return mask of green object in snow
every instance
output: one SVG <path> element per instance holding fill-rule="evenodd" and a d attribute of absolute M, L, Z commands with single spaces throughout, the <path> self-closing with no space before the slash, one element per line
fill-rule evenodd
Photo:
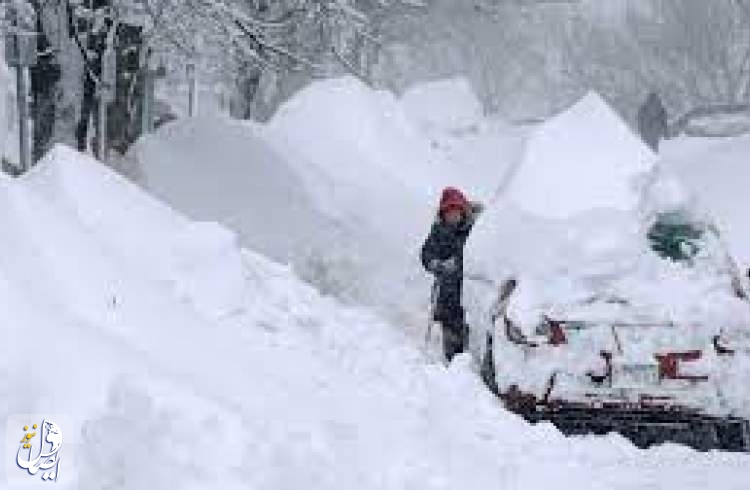
<path fill-rule="evenodd" d="M 682 213 L 673 212 L 660 214 L 648 232 L 648 238 L 652 250 L 662 257 L 676 261 L 688 261 L 695 257 L 700 249 L 700 242 L 706 232 L 702 225 L 692 222 Z"/>

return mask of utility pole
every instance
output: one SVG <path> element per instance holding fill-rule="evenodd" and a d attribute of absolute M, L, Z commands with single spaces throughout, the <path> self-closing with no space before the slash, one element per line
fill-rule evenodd
<path fill-rule="evenodd" d="M 31 166 L 31 130 L 29 111 L 29 68 L 35 65 L 37 60 L 35 23 L 33 17 L 33 11 L 20 15 L 18 11 L 13 11 L 12 32 L 6 37 L 6 61 L 9 66 L 16 68 L 17 86 L 17 96 L 19 127 L 19 164 L 18 173 L 21 174 L 27 171 Z"/>

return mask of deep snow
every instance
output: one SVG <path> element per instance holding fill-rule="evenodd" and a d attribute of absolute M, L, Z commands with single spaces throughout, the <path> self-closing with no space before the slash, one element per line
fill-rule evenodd
<path fill-rule="evenodd" d="M 342 95 L 367 99 L 326 130 L 318 121 L 328 120 L 331 104 L 293 101 L 285 122 L 264 129 L 215 121 L 215 132 L 202 121 L 172 125 L 144 143 L 145 152 L 153 151 L 148 184 L 192 217 L 237 226 L 237 235 L 220 225 L 189 220 L 87 157 L 60 146 L 27 177 L 16 180 L 0 177 L 0 220 L 9 237 L 0 244 L 0 305 L 9 342 L 2 343 L 0 398 L 6 413 L 68 413 L 78 426 L 68 441 L 79 450 L 77 488 L 354 488 L 491 488 L 662 489 L 745 488 L 750 472 L 750 459 L 744 455 L 716 453 L 700 454 L 672 444 L 642 452 L 620 437 L 565 438 L 547 424 L 532 427 L 504 410 L 479 382 L 470 357 L 460 358 L 447 369 L 430 363 L 400 323 L 385 320 L 368 309 L 343 305 L 299 280 L 294 270 L 264 258 L 278 245 L 281 259 L 301 242 L 308 218 L 318 225 L 352 223 L 368 229 L 352 241 L 383 264 L 382 281 L 397 277 L 389 267 L 415 259 L 415 246 L 430 224 L 435 190 L 450 173 L 427 177 L 434 189 L 424 192 L 423 169 L 408 167 L 409 159 L 392 160 L 385 153 L 368 154 L 374 146 L 415 138 L 402 144 L 436 156 L 432 162 L 449 168 L 465 161 L 488 173 L 473 177 L 475 193 L 487 199 L 517 170 L 526 129 L 511 129 L 487 120 L 465 134 L 425 128 L 399 115 L 380 118 L 377 111 L 403 111 L 388 94 L 366 92 L 351 81 L 324 82 L 309 89 L 328 103 Z M 264 233 L 263 216 L 280 220 L 297 217 L 300 228 L 290 226 L 288 241 Z M 241 199 L 243 185 L 256 171 L 269 178 L 269 185 Z M 219 184 L 208 194 L 190 200 L 195 185 L 214 176 L 204 168 L 215 168 Z M 393 118 L 410 123 L 405 135 L 396 130 L 382 141 L 378 124 L 390 125 Z M 223 159 L 196 152 L 206 134 Z M 394 228 L 370 219 L 378 209 L 402 223 Z M 185 180 L 170 184 L 161 171 L 183 168 Z M 235 206 L 254 210 L 246 218 L 221 216 Z M 402 290 L 416 296 L 428 293 L 415 282 Z M 401 253 L 392 261 L 385 251 L 400 241 Z M 240 248 L 239 241 L 253 243 L 263 254 Z M 358 149 L 361 131 L 375 139 Z M 359 119 L 374 122 L 369 133 L 356 124 Z M 412 265 L 416 280 L 428 284 L 417 265 Z M 336 193 L 347 181 L 356 187 Z M 20 345 L 44 354 L 36 358 Z M 430 100 L 434 87 L 420 94 Z M 402 146 L 387 150 L 397 157 Z M 500 242 L 503 251 L 515 243 Z M 390 191 L 398 202 L 388 204 Z"/>
<path fill-rule="evenodd" d="M 241 122 L 224 119 L 186 119 L 165 126 L 155 135 L 142 138 L 131 153 L 140 162 L 139 183 L 152 193 L 193 218 L 201 220 L 221 220 L 226 227 L 236 230 L 244 245 L 282 263 L 299 263 L 317 248 L 331 245 L 332 240 L 321 240 L 327 236 L 335 236 L 338 231 L 335 222 L 319 211 L 309 197 L 303 181 L 284 159 L 249 127 Z"/>
<path fill-rule="evenodd" d="M 482 218 L 469 238 L 466 254 L 469 270 L 476 270 L 497 281 L 512 276 L 520 283 L 508 304 L 508 315 L 528 338 L 532 338 L 545 316 L 564 321 L 589 322 L 581 332 L 569 332 L 568 346 L 530 351 L 501 342 L 506 337 L 502 328 L 495 332 L 495 355 L 498 384 L 503 390 L 516 383 L 521 390 L 542 396 L 554 372 L 558 381 L 552 397 L 573 397 L 592 389 L 587 373 L 604 370 L 600 352 L 620 352 L 612 360 L 627 359 L 630 363 L 655 364 L 655 353 L 698 350 L 704 352 L 698 371 L 711 377 L 703 387 L 687 388 L 662 382 L 648 393 L 659 394 L 669 392 L 683 404 L 719 413 L 750 417 L 750 392 L 742 381 L 750 374 L 750 359 L 747 340 L 750 336 L 750 303 L 736 296 L 733 282 L 740 273 L 728 257 L 721 235 L 705 234 L 700 253 L 687 264 L 664 259 L 651 250 L 646 234 L 659 213 L 681 213 L 698 223 L 715 221 L 710 209 L 700 205 L 690 189 L 666 170 L 653 154 L 606 103 L 593 93 L 536 128 L 528 140 L 526 155 L 507 192 Z M 496 288 L 470 282 L 465 295 L 472 326 L 494 330 L 487 317 L 497 296 Z M 711 341 L 716 334 L 736 339 L 739 351 L 731 362 L 715 356 Z M 618 328 L 618 341 L 611 334 L 612 322 L 639 325 L 670 325 L 674 328 Z M 727 167 L 726 171 L 736 177 L 743 174 Z"/>
<path fill-rule="evenodd" d="M 637 181 L 652 170 L 656 157 L 616 114 L 598 94 L 591 92 L 568 109 L 547 121 L 533 132 L 529 139 L 527 150 L 520 168 L 508 191 L 508 199 L 521 210 L 540 217 L 554 219 L 565 219 L 593 209 L 612 209 L 628 211 L 636 207 L 639 201 Z"/>
<path fill-rule="evenodd" d="M 17 181 L 1 178 L 2 223 L 15 239 L 2 242 L 0 300 L 9 342 L 3 344 L 5 413 L 54 412 L 69 414 L 80 428 L 65 442 L 79 449 L 77 488 L 269 488 L 546 488 L 553 483 L 564 488 L 704 488 L 717 484 L 728 489 L 744 489 L 750 462 L 745 455 L 701 454 L 671 446 L 640 452 L 619 437 L 566 439 L 547 425 L 532 427 L 504 411 L 480 383 L 464 357 L 447 369 L 427 364 L 403 333 L 364 311 L 341 306 L 296 279 L 288 269 L 231 245 L 231 233 L 215 226 L 190 222 L 88 158 L 58 147 L 32 174 Z M 228 280 L 230 285 L 208 309 L 191 292 L 215 287 Z M 55 343 L 40 360 L 15 347 L 31 342 Z M 202 266 L 207 262 L 227 269 L 219 278 Z M 174 250 L 186 252 L 173 261 Z"/>
<path fill-rule="evenodd" d="M 418 261 L 418 250 L 433 218 L 439 192 L 445 184 L 460 185 L 475 199 L 492 200 L 498 183 L 512 173 L 523 149 L 527 128 L 514 128 L 482 116 L 479 103 L 464 80 L 453 80 L 416 87 L 399 99 L 390 93 L 372 90 L 350 77 L 315 83 L 290 100 L 267 126 L 218 118 L 178 121 L 141 140 L 130 154 L 140 164 L 139 181 L 144 187 L 193 218 L 216 220 L 237 231 L 242 243 L 274 259 L 291 264 L 295 271 L 322 291 L 343 300 L 372 306 L 389 318 L 422 332 L 430 284 Z M 444 122 L 446 100 L 454 93 L 461 94 L 449 107 L 456 117 Z M 322 113 L 326 124 L 317 123 Z"/>
<path fill-rule="evenodd" d="M 314 83 L 288 102 L 268 126 L 214 119 L 175 123 L 140 143 L 135 156 L 143 164 L 146 187 L 195 218 L 218 220 L 239 231 L 244 243 L 277 260 L 288 261 L 296 272 L 325 292 L 350 302 L 372 306 L 419 339 L 424 335 L 429 284 L 416 256 L 431 219 L 437 190 L 447 183 L 457 184 L 490 205 L 467 245 L 467 269 L 470 275 L 498 280 L 513 274 L 524 278 L 513 303 L 514 316 L 532 331 L 542 313 L 642 321 L 745 325 L 748 307 L 732 297 L 731 282 L 722 268 L 721 245 L 695 268 L 679 267 L 649 253 L 644 230 L 656 212 L 696 206 L 688 189 L 657 167 L 655 156 L 598 95 L 592 94 L 537 128 L 513 128 L 485 117 L 466 83 L 456 79 L 410 88 L 400 99 L 386 92 L 372 91 L 353 78 L 344 78 Z M 480 353 L 495 288 L 470 278 L 465 297 L 473 330 L 473 352 Z M 629 308 L 612 306 L 582 309 L 578 303 L 605 286 L 608 294 L 629 299 Z M 690 349 L 703 347 L 707 334 L 673 338 L 673 343 Z M 748 411 L 745 388 L 733 391 L 735 410 Z M 520 364 L 511 379 L 527 376 Z M 243 184 L 254 179 L 263 189 Z M 325 114 L 326 125 L 317 124 L 321 114 Z"/>
<path fill-rule="evenodd" d="M 663 164 L 665 168 L 676 175 L 695 194 L 699 205 L 709 210 L 726 239 L 727 245 L 743 270 L 750 268 L 750 220 L 747 213 L 750 208 L 750 195 L 747 190 L 750 183 L 750 137 L 744 137 L 715 139 L 707 138 L 681 138 L 666 142 L 663 149 Z"/>

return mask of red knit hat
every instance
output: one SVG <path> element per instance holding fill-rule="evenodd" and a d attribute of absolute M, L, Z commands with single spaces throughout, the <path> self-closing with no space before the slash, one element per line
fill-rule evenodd
<path fill-rule="evenodd" d="M 440 202 L 439 209 L 441 214 L 451 209 L 458 209 L 465 212 L 469 208 L 470 204 L 469 202 L 462 192 L 455 188 L 448 187 L 443 190 Z"/>

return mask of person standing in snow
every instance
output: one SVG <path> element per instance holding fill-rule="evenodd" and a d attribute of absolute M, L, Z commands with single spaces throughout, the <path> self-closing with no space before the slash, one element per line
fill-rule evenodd
<path fill-rule="evenodd" d="M 644 141 L 654 152 L 658 152 L 660 140 L 668 137 L 668 116 L 660 98 L 655 92 L 651 92 L 640 108 L 637 115 L 638 129 L 641 136 Z"/>
<path fill-rule="evenodd" d="M 443 345 L 445 358 L 449 363 L 455 355 L 464 352 L 468 344 L 469 330 L 464 318 L 464 311 L 461 302 L 463 275 L 463 251 L 465 243 L 478 215 L 483 211 L 483 205 L 477 202 L 470 202 L 457 188 L 445 188 L 442 193 L 436 220 L 421 250 L 421 260 L 424 268 L 435 276 L 437 287 L 437 297 L 432 319 L 441 324 L 443 333 Z"/>

